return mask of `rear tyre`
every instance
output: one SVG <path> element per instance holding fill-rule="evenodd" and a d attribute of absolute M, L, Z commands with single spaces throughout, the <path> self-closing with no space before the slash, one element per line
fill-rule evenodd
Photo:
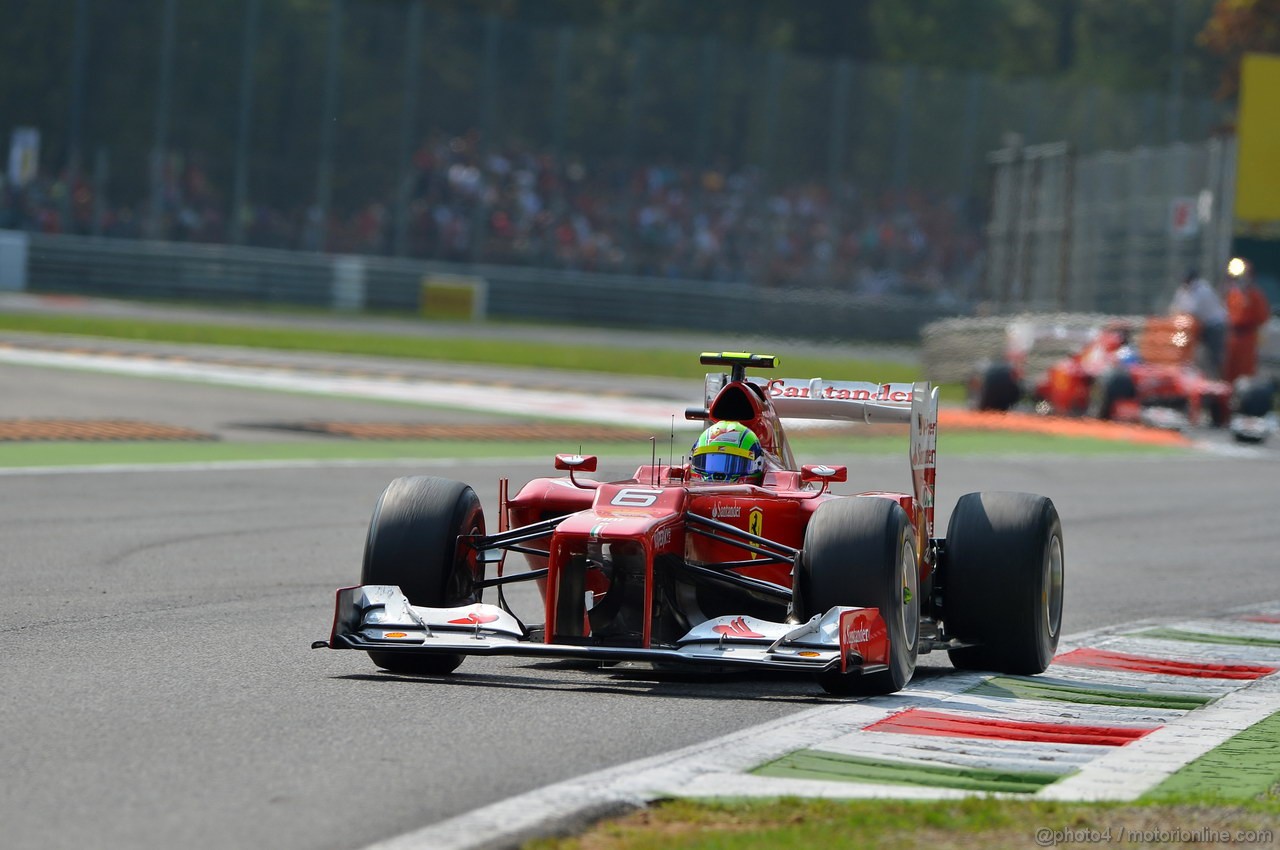
<path fill-rule="evenodd" d="M 1115 369 L 1097 376 L 1092 387 L 1088 412 L 1090 416 L 1103 420 L 1112 420 L 1115 416 L 1115 408 L 1118 401 L 1137 399 L 1137 390 L 1132 378 L 1127 371 Z"/>
<path fill-rule="evenodd" d="M 473 489 L 459 482 L 422 475 L 393 480 L 380 496 L 371 519 L 365 545 L 361 584 L 397 585 L 412 604 L 431 607 L 452 607 L 480 601 L 480 590 L 475 583 L 483 577 L 483 565 L 456 544 L 460 534 L 484 534 L 483 510 Z M 459 654 L 424 655 L 370 651 L 369 656 L 377 666 L 397 673 L 446 674 L 456 669 L 463 660 Z"/>
<path fill-rule="evenodd" d="M 1018 674 L 1042 673 L 1054 657 L 1060 636 L 1064 581 L 1063 533 L 1056 508 L 1047 497 L 1023 493 L 995 492 L 966 494 L 958 501 L 949 523 L 945 546 L 944 599 L 943 619 L 948 636 L 976 646 L 948 650 L 954 667 Z"/>
<path fill-rule="evenodd" d="M 971 380 L 970 393 L 970 404 L 974 409 L 983 410 L 1008 411 L 1021 399 L 1022 391 L 1013 368 L 1007 363 L 983 364 Z"/>
<path fill-rule="evenodd" d="M 918 651 L 920 600 L 914 530 L 900 504 L 885 498 L 866 497 L 830 500 L 818 507 L 808 525 L 796 573 L 794 600 L 797 615 L 803 620 L 837 606 L 877 608 L 887 627 L 890 657 L 887 671 L 865 675 L 832 673 L 819 676 L 819 683 L 828 693 L 872 695 L 900 691 L 913 675 Z"/>
<path fill-rule="evenodd" d="M 1244 416 L 1259 417 L 1264 416 L 1272 410 L 1275 391 L 1275 387 L 1272 381 L 1266 378 L 1249 377 L 1239 379 L 1236 383 L 1234 394 L 1234 406 L 1237 412 Z"/>

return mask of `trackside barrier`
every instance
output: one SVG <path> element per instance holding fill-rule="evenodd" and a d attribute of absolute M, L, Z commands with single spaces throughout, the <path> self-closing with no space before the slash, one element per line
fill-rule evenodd
<path fill-rule="evenodd" d="M 978 362 L 1003 358 L 1007 345 L 1007 328 L 1016 321 L 1060 328 L 1063 332 L 1059 342 L 1051 338 L 1039 340 L 1028 355 L 1026 367 L 1029 374 L 1038 374 L 1056 360 L 1075 352 L 1080 346 L 1078 332 L 1087 331 L 1113 319 L 1134 319 L 1139 318 L 1114 315 L 1075 313 L 1026 314 L 978 317 L 955 317 L 928 323 L 921 331 L 922 353 L 922 373 L 935 383 L 967 382 Z"/>
<path fill-rule="evenodd" d="M 484 282 L 477 296 L 487 317 L 541 322 L 660 329 L 688 329 L 838 341 L 916 342 L 925 323 L 960 313 L 963 308 L 909 298 L 856 296 L 832 289 L 771 289 L 748 284 L 606 275 L 513 266 L 443 264 L 373 256 L 341 256 L 269 249 L 42 234 L 30 234 L 26 287 L 33 292 L 230 304 L 285 304 L 348 310 L 370 310 L 418 314 L 423 306 L 423 279 L 460 279 Z"/>
<path fill-rule="evenodd" d="M 25 232 L 0 230 L 0 291 L 21 291 L 27 289 L 27 278 L 29 235 Z"/>

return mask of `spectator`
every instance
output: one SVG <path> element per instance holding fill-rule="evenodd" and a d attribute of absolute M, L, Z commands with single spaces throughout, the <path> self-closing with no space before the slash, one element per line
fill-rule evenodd
<path fill-rule="evenodd" d="M 1270 308 L 1268 301 L 1256 282 L 1252 265 L 1244 260 L 1234 257 L 1227 266 L 1230 285 L 1227 295 L 1227 308 L 1230 326 L 1226 364 L 1223 376 L 1225 380 L 1234 381 L 1238 378 L 1256 374 L 1257 370 L 1259 335 L 1260 328 L 1269 320 Z"/>
<path fill-rule="evenodd" d="M 1218 378 L 1222 373 L 1224 349 L 1226 341 L 1227 310 L 1218 294 L 1210 283 L 1194 269 L 1189 269 L 1176 291 L 1170 307 L 1170 314 L 1184 314 L 1192 316 L 1198 325 L 1201 350 L 1206 361 L 1206 371 L 1211 377 Z"/>

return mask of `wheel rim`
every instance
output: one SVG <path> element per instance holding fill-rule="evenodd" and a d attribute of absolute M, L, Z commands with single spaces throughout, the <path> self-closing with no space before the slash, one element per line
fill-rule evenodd
<path fill-rule="evenodd" d="M 1057 636 L 1060 627 L 1062 610 L 1064 575 L 1064 567 L 1062 543 L 1059 536 L 1055 535 L 1050 539 L 1045 559 L 1042 597 L 1045 619 L 1050 637 Z"/>
<path fill-rule="evenodd" d="M 920 604 L 918 586 L 918 576 L 913 549 L 909 540 L 904 540 L 899 561 L 899 583 L 901 590 L 900 608 L 902 630 L 908 650 L 914 648 L 918 637 Z"/>

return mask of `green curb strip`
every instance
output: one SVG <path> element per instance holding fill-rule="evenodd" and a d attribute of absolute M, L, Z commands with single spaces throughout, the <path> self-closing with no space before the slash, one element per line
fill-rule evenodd
<path fill-rule="evenodd" d="M 1075 703 L 1182 710 L 1189 711 L 1207 704 L 1213 699 L 1207 696 L 1188 694 L 1155 693 L 1134 688 L 1097 688 L 1051 680 L 1045 681 L 1028 678 L 996 676 L 967 690 L 967 694 L 988 697 L 1051 700 Z"/>
<path fill-rule="evenodd" d="M 945 766 L 929 766 L 888 761 L 809 750 L 800 750 L 750 771 L 755 775 L 782 778 L 831 781 L 902 784 L 986 792 L 1033 793 L 1059 779 L 1059 774 Z"/>
<path fill-rule="evenodd" d="M 1280 640 L 1256 637 L 1221 635 L 1186 631 L 1167 628 L 1154 628 L 1135 633 L 1129 636 L 1212 644 L 1269 647 L 1280 647 Z"/>
<path fill-rule="evenodd" d="M 1209 794 L 1225 799 L 1246 800 L 1266 793 L 1280 781 L 1280 713 L 1276 713 L 1239 733 L 1171 775 L 1144 796 L 1144 801 Z"/>

